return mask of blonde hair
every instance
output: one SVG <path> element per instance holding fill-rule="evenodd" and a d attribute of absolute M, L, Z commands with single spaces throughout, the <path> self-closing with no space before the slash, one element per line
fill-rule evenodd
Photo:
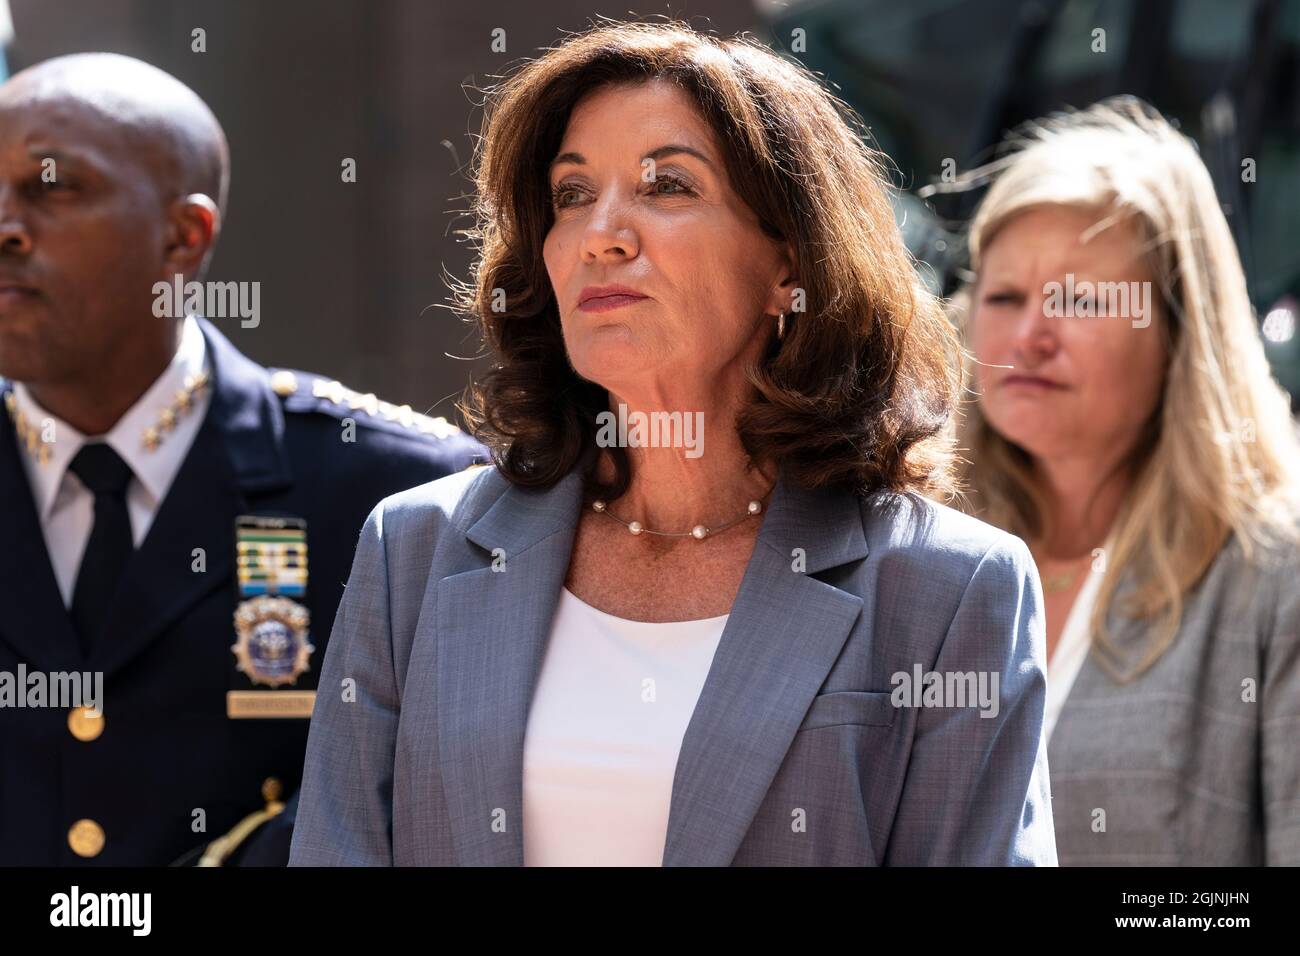
<path fill-rule="evenodd" d="M 1152 108 L 1133 97 L 1117 97 L 1077 112 L 1061 113 L 1030 124 L 1009 139 L 1012 153 L 965 178 L 997 177 L 970 225 L 969 244 L 972 270 L 978 275 L 980 255 L 1009 220 L 1033 208 L 1060 206 L 1092 211 L 1103 217 L 1130 218 L 1138 225 L 1158 294 L 1167 361 L 1164 391 L 1141 438 L 1124 463 L 1132 484 L 1112 530 L 1113 540 L 1091 621 L 1094 654 L 1113 679 L 1126 683 L 1151 667 L 1176 638 L 1186 595 L 1194 588 L 1233 534 L 1249 558 L 1253 545 L 1295 540 L 1300 450 L 1286 395 L 1271 377 L 1234 242 L 1207 170 L 1193 145 Z M 975 401 L 968 401 L 961 424 L 969 511 L 1030 541 L 1045 537 L 1051 526 L 1044 493 L 1029 454 L 992 430 Z M 1105 629 L 1112 604 L 1123 614 L 1157 624 L 1139 662 L 1126 673 L 1121 670 L 1122 655 Z M 1116 600 L 1120 584 L 1131 571 L 1125 601 Z"/>

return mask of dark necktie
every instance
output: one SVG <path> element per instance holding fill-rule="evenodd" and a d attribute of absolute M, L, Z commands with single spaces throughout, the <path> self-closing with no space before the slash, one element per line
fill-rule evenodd
<path fill-rule="evenodd" d="M 129 516 L 126 503 L 126 490 L 133 473 L 130 468 L 107 443 L 84 444 L 68 467 L 94 495 L 94 522 L 76 578 L 71 611 L 74 626 L 79 638 L 83 656 L 89 654 L 98 633 L 103 628 L 120 577 L 134 549 Z"/>

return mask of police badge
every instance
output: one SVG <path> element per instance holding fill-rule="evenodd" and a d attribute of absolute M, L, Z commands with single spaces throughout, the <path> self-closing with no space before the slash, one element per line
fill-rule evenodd
<path fill-rule="evenodd" d="M 240 601 L 233 616 L 237 641 L 230 649 L 237 660 L 227 701 L 228 718 L 310 717 L 316 692 L 298 681 L 310 672 L 310 659 L 314 649 L 309 639 L 310 611 L 297 599 L 305 598 L 307 581 L 306 522 L 294 518 L 241 516 L 236 519 L 237 584 Z"/>
<path fill-rule="evenodd" d="M 314 649 L 307 639 L 309 614 L 306 608 L 288 599 L 263 595 L 241 603 L 235 614 L 235 623 L 238 640 L 232 649 L 238 661 L 237 668 L 249 677 L 253 683 L 275 687 L 295 683 L 298 677 L 307 671 L 310 656 Z"/>

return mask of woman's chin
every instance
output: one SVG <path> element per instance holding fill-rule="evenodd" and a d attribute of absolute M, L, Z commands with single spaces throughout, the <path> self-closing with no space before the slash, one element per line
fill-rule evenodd
<path fill-rule="evenodd" d="M 1043 422 L 1043 416 L 1039 415 L 1032 420 L 1025 420 L 1018 416 L 1010 416 L 1008 420 L 989 423 L 995 432 L 1006 441 L 1019 447 L 1035 458 L 1051 459 L 1077 451 L 1079 446 L 1079 432 L 1060 427 L 1058 423 Z"/>
<path fill-rule="evenodd" d="M 579 375 L 591 381 L 619 380 L 635 373 L 643 373 L 649 363 L 634 334 L 625 326 L 609 326 L 584 334 L 581 341 L 569 347 L 570 362 Z"/>
<path fill-rule="evenodd" d="M 1076 455 L 1079 451 L 1079 443 L 1076 436 L 1065 435 L 1055 431 L 1047 433 L 1040 430 L 1014 435 L 1003 435 L 1006 440 L 1022 449 L 1032 457 L 1039 460 L 1051 460 Z"/>

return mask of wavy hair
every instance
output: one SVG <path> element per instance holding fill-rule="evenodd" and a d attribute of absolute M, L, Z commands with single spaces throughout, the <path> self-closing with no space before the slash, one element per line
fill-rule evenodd
<path fill-rule="evenodd" d="M 455 308 L 477 321 L 495 363 L 466 392 L 459 408 L 506 478 L 520 486 L 550 487 L 595 447 L 596 415 L 609 408 L 607 391 L 575 373 L 567 358 L 557 305 L 541 252 L 554 218 L 545 176 L 576 102 L 598 88 L 663 78 L 687 93 L 722 145 L 731 186 L 754 212 L 767 236 L 791 244 L 807 308 L 794 316 L 783 340 L 772 338 L 759 364 L 746 371 L 755 393 L 735 424 L 752 462 L 774 461 L 796 482 L 808 488 L 838 486 L 864 494 L 882 488 L 948 498 L 953 490 L 952 414 L 960 387 L 960 345 L 939 301 L 922 286 L 894 219 L 884 157 L 868 145 L 862 121 L 804 68 L 746 37 L 719 39 L 678 22 L 606 24 L 567 38 L 487 91 L 482 133 L 475 156 L 474 226 L 466 232 L 478 250 L 470 281 L 453 283 Z M 598 484 L 594 464 L 587 474 L 589 490 L 612 500 L 624 492 L 631 475 L 626 451 L 614 447 L 615 479 Z"/>
<path fill-rule="evenodd" d="M 977 286 L 981 254 L 1011 220 L 1031 209 L 1062 206 L 1137 223 L 1160 302 L 1159 323 L 1167 360 L 1164 391 L 1138 443 L 1121 465 L 1131 480 L 1130 492 L 1116 519 L 1113 543 L 1090 625 L 1097 660 L 1117 682 L 1128 682 L 1152 666 L 1175 639 L 1185 600 L 1233 534 L 1244 551 L 1295 540 L 1300 452 L 1285 393 L 1271 377 L 1235 245 L 1209 175 L 1192 142 L 1143 101 L 1126 95 L 1029 123 L 1009 138 L 1010 154 L 967 177 L 972 180 L 996 177 L 971 224 L 968 244 Z M 966 508 L 982 518 L 1032 542 L 1048 536 L 1050 520 L 1043 488 L 1030 454 L 994 431 L 974 401 L 966 404 L 959 432 L 968 457 L 962 476 L 970 488 Z M 1126 617 L 1152 622 L 1152 630 L 1131 667 L 1106 630 L 1106 619 L 1113 608 Z M 971 299 L 970 287 L 958 298 Z"/>

